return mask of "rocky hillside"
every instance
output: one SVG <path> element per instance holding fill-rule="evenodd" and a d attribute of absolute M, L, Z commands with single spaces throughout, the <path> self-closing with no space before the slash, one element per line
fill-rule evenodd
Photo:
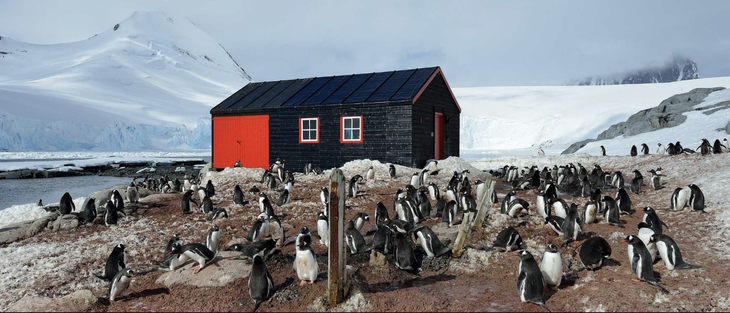
<path fill-rule="evenodd" d="M 631 84 L 660 83 L 695 79 L 699 79 L 699 73 L 697 65 L 694 61 L 688 58 L 683 58 L 677 57 L 672 60 L 663 66 L 659 67 L 641 69 L 618 75 L 589 77 L 581 80 L 571 82 L 570 85 L 608 85 Z"/>

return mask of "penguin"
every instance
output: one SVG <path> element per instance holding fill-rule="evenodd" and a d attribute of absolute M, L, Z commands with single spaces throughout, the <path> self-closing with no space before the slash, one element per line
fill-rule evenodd
<path fill-rule="evenodd" d="M 200 210 L 202 213 L 208 214 L 213 211 L 213 205 L 212 201 L 209 196 L 205 196 L 201 201 Z"/>
<path fill-rule="evenodd" d="M 668 155 L 675 155 L 677 154 L 676 149 L 673 143 L 669 143 L 666 148 L 666 151 Z"/>
<path fill-rule="evenodd" d="M 199 204 L 194 200 L 192 199 L 193 191 L 191 190 L 187 190 L 183 195 L 181 202 L 181 209 L 183 214 L 188 214 L 192 212 L 192 203 Z M 204 198 L 204 196 L 201 200 L 201 202 Z"/>
<path fill-rule="evenodd" d="M 319 234 L 320 238 L 320 244 L 329 247 L 329 230 L 328 219 L 326 215 L 322 212 L 318 212 L 317 219 L 317 233 Z"/>
<path fill-rule="evenodd" d="M 520 295 L 521 301 L 525 303 L 531 303 L 539 305 L 550 312 L 544 302 L 543 297 L 545 282 L 540 269 L 532 254 L 527 251 L 523 251 L 520 253 L 514 252 L 513 254 L 519 256 L 521 260 L 519 264 L 519 267 L 517 283 L 517 290 Z"/>
<path fill-rule="evenodd" d="M 276 246 L 281 247 L 284 245 L 284 241 L 286 240 L 285 235 L 285 230 L 278 216 L 269 216 L 268 219 L 269 223 L 270 233 L 272 239 L 276 240 Z"/>
<path fill-rule="evenodd" d="M 373 166 L 370 166 L 367 171 L 366 174 L 366 179 L 369 181 L 373 181 L 375 176 L 375 172 L 373 168 Z"/>
<path fill-rule="evenodd" d="M 631 271 L 632 271 L 637 279 L 648 282 L 662 291 L 668 293 L 666 289 L 658 283 L 653 273 L 653 261 L 649 252 L 645 244 L 637 236 L 630 235 L 620 242 L 628 243 L 633 251 L 633 255 L 630 258 Z"/>
<path fill-rule="evenodd" d="M 403 198 L 401 199 L 396 200 L 395 207 L 396 212 L 397 216 L 398 219 L 412 223 L 416 223 L 414 218 L 413 213 L 410 209 L 408 202 L 405 198 Z"/>
<path fill-rule="evenodd" d="M 199 188 L 197 192 L 198 198 L 198 199 L 202 201 L 202 199 L 208 196 L 207 190 L 204 188 Z M 192 200 L 192 196 L 191 194 L 191 198 Z"/>
<path fill-rule="evenodd" d="M 584 268 L 591 270 L 595 270 L 599 268 L 603 265 L 604 260 L 609 258 L 612 252 L 610 244 L 602 237 L 596 236 L 585 240 L 582 244 L 575 248 L 576 249 L 581 248 L 579 255 L 580 261 Z"/>
<path fill-rule="evenodd" d="M 616 195 L 616 204 L 618 205 L 620 214 L 626 214 L 631 216 L 631 208 L 632 204 L 631 199 L 630 199 L 628 194 L 624 188 L 619 188 Z"/>
<path fill-rule="evenodd" d="M 39 199 L 39 201 L 37 205 L 37 206 L 42 207 L 44 206 L 42 200 L 43 199 Z"/>
<path fill-rule="evenodd" d="M 135 275 L 134 270 L 130 268 L 119 271 L 113 278 L 109 288 L 108 295 L 110 301 L 114 301 L 120 297 L 128 288 L 132 279 Z"/>
<path fill-rule="evenodd" d="M 558 247 L 554 244 L 548 244 L 541 260 L 539 267 L 546 285 L 558 287 L 561 283 L 563 274 L 563 266 L 562 259 L 558 251 Z"/>
<path fill-rule="evenodd" d="M 115 189 L 111 191 L 112 195 L 111 194 L 111 199 L 117 211 L 122 211 L 123 213 L 124 206 L 124 202 L 122 197 L 118 190 Z"/>
<path fill-rule="evenodd" d="M 267 197 L 265 197 L 260 203 L 261 212 L 267 216 L 271 216 L 275 215 L 274 212 L 273 207 L 271 204 L 271 203 Z"/>
<path fill-rule="evenodd" d="M 652 262 L 656 259 L 658 255 L 658 251 L 655 245 L 650 246 L 649 243 L 651 236 L 655 234 L 650 225 L 644 222 L 637 223 L 637 231 L 638 229 L 637 237 L 642 240 L 642 241 L 646 246 L 650 254 Z M 628 253 L 630 260 L 633 255 L 633 249 L 630 245 Z"/>
<path fill-rule="evenodd" d="M 387 220 L 390 220 L 387 210 L 387 209 L 382 202 L 377 202 L 374 217 L 375 215 L 375 218 L 376 228 L 380 228 L 382 224 L 386 223 Z"/>
<path fill-rule="evenodd" d="M 277 206 L 282 206 L 289 202 L 290 197 L 290 193 L 288 189 L 284 189 L 282 193 L 281 193 L 277 202 Z"/>
<path fill-rule="evenodd" d="M 415 257 L 413 252 L 413 248 L 409 239 L 402 233 L 396 231 L 394 240 L 395 250 L 395 255 L 394 260 L 395 264 L 398 268 L 402 270 L 407 271 L 414 273 L 417 271 Z"/>
<path fill-rule="evenodd" d="M 206 237 L 206 246 L 209 250 L 214 252 L 218 251 L 220 238 L 221 235 L 219 226 L 215 225 L 213 225 L 208 231 Z"/>
<path fill-rule="evenodd" d="M 351 254 L 355 254 L 369 250 L 366 245 L 364 238 L 360 232 L 356 229 L 354 221 L 350 220 L 346 226 L 345 235 L 345 239 L 348 246 Z"/>
<path fill-rule="evenodd" d="M 652 169 L 649 171 L 650 175 L 650 186 L 655 190 L 657 190 L 662 189 L 660 179 L 660 177 L 654 169 Z"/>
<path fill-rule="evenodd" d="M 410 185 L 412 185 L 415 187 L 419 186 L 421 185 L 420 180 L 420 176 L 418 172 L 416 172 L 411 176 Z"/>
<path fill-rule="evenodd" d="M 429 175 L 428 169 L 423 169 L 420 174 L 419 177 L 419 185 L 427 185 L 427 183 Z"/>
<path fill-rule="evenodd" d="M 704 208 L 705 210 L 705 198 L 703 193 L 699 187 L 694 184 L 689 185 L 690 191 L 690 195 L 689 199 L 688 204 L 691 209 L 695 211 L 700 211 L 705 214 Z"/>
<path fill-rule="evenodd" d="M 263 256 L 260 254 L 255 254 L 253 257 L 253 263 L 250 271 L 248 285 L 250 298 L 255 302 L 253 312 L 257 310 L 261 303 L 272 296 L 275 291 L 275 285 L 272 277 L 265 263 Z"/>
<path fill-rule="evenodd" d="M 548 216 L 557 216 L 563 218 L 567 217 L 567 210 L 570 208 L 564 200 L 565 199 L 557 198 L 551 198 L 546 205 L 546 211 Z"/>
<path fill-rule="evenodd" d="M 426 191 L 425 188 L 420 190 L 417 194 L 418 204 L 418 209 L 421 215 L 424 219 L 430 217 L 431 213 L 431 203 L 427 195 L 427 189 Z"/>
<path fill-rule="evenodd" d="M 108 200 L 105 206 L 104 221 L 105 225 L 108 226 L 112 225 L 116 225 L 118 220 L 118 216 L 116 208 L 112 202 L 111 200 Z"/>
<path fill-rule="evenodd" d="M 93 222 L 96 218 L 98 214 L 97 208 L 96 206 L 95 199 L 93 198 L 89 198 L 84 207 L 82 212 L 80 212 L 79 216 L 79 220 L 83 223 L 93 223 Z"/>
<path fill-rule="evenodd" d="M 307 283 L 312 284 L 316 281 L 319 270 L 319 266 L 316 260 L 315 255 L 311 246 L 311 234 L 306 226 L 303 226 L 297 236 L 296 243 L 296 256 L 294 264 L 294 269 L 296 270 L 298 278 L 301 280 L 300 287 Z"/>
<path fill-rule="evenodd" d="M 677 141 L 674 146 L 675 146 L 675 150 L 677 154 L 679 154 L 683 153 L 684 149 L 680 142 L 681 141 Z"/>
<path fill-rule="evenodd" d="M 522 212 L 522 210 L 528 211 L 529 207 L 529 203 L 523 199 L 519 198 L 515 198 L 509 203 L 507 211 L 507 215 L 514 218 L 518 218 Z"/>
<path fill-rule="evenodd" d="M 711 153 L 713 149 L 712 145 L 710 143 L 707 139 L 703 138 L 702 141 L 701 145 L 697 148 L 694 150 L 698 150 L 699 149 L 701 153 L 702 156 L 707 155 Z"/>
<path fill-rule="evenodd" d="M 719 139 L 716 139 L 713 144 L 712 149 L 713 154 L 718 154 L 723 152 L 722 149 L 723 147 Z"/>
<path fill-rule="evenodd" d="M 641 193 L 641 187 L 643 182 L 643 178 L 635 177 L 634 177 L 630 183 L 630 191 L 635 194 L 637 194 L 637 195 Z"/>
<path fill-rule="evenodd" d="M 127 198 L 129 203 L 133 204 L 137 204 L 139 201 L 140 196 L 138 188 L 134 182 L 135 181 L 131 182 L 129 186 L 127 186 L 126 193 Z"/>
<path fill-rule="evenodd" d="M 350 180 L 348 187 L 348 197 L 353 198 L 353 197 L 357 197 L 358 187 L 358 183 L 362 178 L 362 176 L 358 175 L 354 175 Z"/>
<path fill-rule="evenodd" d="M 619 171 L 615 171 L 611 176 L 611 185 L 615 187 L 616 188 L 623 188 L 625 184 L 624 185 L 625 181 L 624 178 L 621 172 Z"/>
<path fill-rule="evenodd" d="M 604 156 L 606 156 L 606 150 L 604 146 L 602 144 L 600 147 L 601 151 L 601 155 Z"/>
<path fill-rule="evenodd" d="M 443 217 L 442 221 L 448 223 L 449 228 L 454 225 L 454 220 L 456 216 L 457 212 L 457 205 L 456 201 L 453 200 L 448 202 L 447 203 L 444 209 Z"/>
<path fill-rule="evenodd" d="M 538 190 L 538 192 L 536 200 L 536 209 L 538 213 L 542 218 L 546 218 L 548 216 L 547 213 L 545 203 L 546 205 L 545 198 L 545 194 L 543 190 Z"/>
<path fill-rule="evenodd" d="M 604 196 L 602 200 L 602 204 L 604 208 L 604 213 L 603 217 L 605 222 L 623 228 L 623 226 L 619 219 L 619 209 L 617 205 L 615 200 L 609 196 Z"/>
<path fill-rule="evenodd" d="M 394 233 L 388 225 L 385 223 L 379 226 L 373 237 L 372 243 L 370 248 L 384 254 L 388 254 L 393 252 L 393 239 Z"/>
<path fill-rule="evenodd" d="M 255 184 L 254 186 L 250 188 L 248 192 L 252 194 L 254 196 L 258 196 L 261 191 L 259 189 Z"/>
<path fill-rule="evenodd" d="M 351 220 L 354 221 L 354 225 L 356 230 L 359 231 L 361 230 L 363 225 L 364 225 L 364 222 L 369 221 L 369 217 L 366 213 L 362 212 L 360 212 L 355 215 L 355 217 Z"/>
<path fill-rule="evenodd" d="M 634 145 L 633 144 L 630 151 L 630 155 L 633 157 L 637 156 L 637 147 Z"/>
<path fill-rule="evenodd" d="M 688 197 L 687 193 L 689 193 L 684 189 L 680 187 L 679 187 L 674 190 L 674 191 L 671 198 L 671 203 L 670 210 L 676 211 L 680 211 L 684 209 L 687 205 L 688 201 Z"/>
<path fill-rule="evenodd" d="M 325 207 L 329 202 L 329 192 L 327 188 L 328 187 L 322 187 L 320 191 L 320 198 L 321 202 Z"/>
<path fill-rule="evenodd" d="M 225 208 L 219 207 L 214 209 L 210 212 L 210 213 L 206 218 L 206 220 L 211 221 L 222 218 L 228 218 L 228 214 Z"/>
<path fill-rule="evenodd" d="M 593 223 L 597 223 L 598 221 L 598 206 L 595 199 L 589 199 L 586 203 L 584 207 L 582 215 L 584 220 L 583 222 L 587 224 Z"/>
<path fill-rule="evenodd" d="M 66 192 L 62 195 L 59 206 L 59 210 L 62 215 L 70 214 L 73 211 L 75 211 L 75 205 L 73 202 L 72 198 L 68 192 Z"/>
<path fill-rule="evenodd" d="M 436 203 L 435 207 L 436 215 L 437 219 L 439 217 L 443 217 L 444 209 L 447 203 L 445 199 L 439 199 Z"/>
<path fill-rule="evenodd" d="M 266 218 L 266 215 L 263 213 L 258 216 L 256 221 L 249 231 L 246 237 L 247 240 L 253 242 L 259 241 L 259 239 L 265 238 L 270 235 L 270 231 L 269 222 Z"/>
<path fill-rule="evenodd" d="M 699 266 L 691 265 L 685 262 L 682 257 L 680 250 L 676 243 L 670 236 L 661 234 L 653 234 L 649 240 L 649 244 L 656 246 L 658 251 L 668 270 L 681 269 L 691 269 L 700 268 Z"/>
<path fill-rule="evenodd" d="M 399 220 L 390 220 L 387 225 L 389 228 L 395 232 L 403 233 L 404 234 L 408 234 L 413 230 L 414 226 L 410 223 L 405 221 Z"/>
<path fill-rule="evenodd" d="M 511 251 L 521 249 L 524 245 L 522 240 L 517 230 L 510 226 L 499 232 L 492 246 L 485 246 L 485 250 L 488 251 L 494 249 L 502 251 Z"/>
<path fill-rule="evenodd" d="M 642 143 L 641 146 L 642 146 L 641 151 L 643 155 L 649 155 L 649 148 L 647 144 L 646 143 Z"/>
<path fill-rule="evenodd" d="M 504 214 L 508 214 L 509 206 L 509 205 L 515 196 L 516 194 L 514 190 L 512 190 L 508 192 L 503 199 L 501 206 L 501 213 Z"/>
<path fill-rule="evenodd" d="M 238 168 L 242 167 L 242 164 L 240 160 L 237 160 L 234 164 L 233 168 L 234 166 L 234 168 Z"/>
<path fill-rule="evenodd" d="M 573 203 L 569 209 L 565 218 L 561 226 L 561 230 L 563 231 L 563 245 L 567 244 L 570 241 L 576 241 L 579 234 L 583 233 L 582 223 L 578 214 L 577 206 Z"/>
<path fill-rule="evenodd" d="M 194 273 L 196 274 L 202 270 L 207 264 L 209 262 L 215 258 L 215 253 L 209 249 L 205 245 L 198 243 L 192 243 L 181 246 L 181 254 L 193 260 L 198 263 L 198 269 L 196 269 Z"/>
<path fill-rule="evenodd" d="M 396 170 L 394 165 L 392 164 L 390 164 L 389 167 L 389 177 L 392 179 L 396 177 Z"/>
<path fill-rule="evenodd" d="M 214 186 L 212 182 L 212 180 L 208 180 L 208 181 L 205 188 L 206 190 L 207 195 L 211 196 L 211 197 L 215 195 L 215 190 Z"/>
<path fill-rule="evenodd" d="M 656 152 L 657 155 L 661 155 L 665 154 L 666 150 L 662 145 L 661 143 L 656 144 L 658 145 Z"/>
<path fill-rule="evenodd" d="M 244 197 L 243 192 L 240 186 L 238 185 L 237 184 L 234 188 L 233 199 L 234 204 L 240 205 L 244 205 Z"/>
<path fill-rule="evenodd" d="M 647 223 L 652 230 L 657 234 L 662 234 L 662 225 L 668 229 L 668 226 L 662 221 L 660 219 L 656 212 L 653 208 L 647 206 L 642 209 L 645 213 L 641 221 Z"/>
<path fill-rule="evenodd" d="M 276 241 L 273 239 L 259 241 L 241 244 L 235 244 L 230 246 L 225 249 L 227 251 L 241 251 L 241 255 L 232 257 L 234 259 L 253 259 L 254 255 L 261 253 L 265 260 L 266 260 L 275 253 L 277 252 L 276 245 Z"/>
<path fill-rule="evenodd" d="M 542 157 L 543 155 L 544 157 L 545 153 L 543 149 L 541 148 L 539 148 L 538 151 L 538 155 Z"/>
<path fill-rule="evenodd" d="M 310 172 L 312 172 L 312 163 L 309 161 L 308 160 L 305 164 L 304 169 L 304 173 L 305 175 L 309 175 Z"/>
<path fill-rule="evenodd" d="M 722 152 L 728 152 L 726 151 L 730 150 L 730 145 L 727 139 L 725 138 L 724 137 L 723 142 Z"/>
<path fill-rule="evenodd" d="M 562 229 L 564 222 L 565 224 L 565 219 L 561 217 L 557 216 L 548 216 L 545 220 L 545 224 L 546 224 L 559 236 L 564 238 L 565 234 Z"/>
<path fill-rule="evenodd" d="M 106 280 L 110 280 L 114 278 L 119 272 L 126 268 L 127 260 L 125 251 L 126 245 L 122 244 L 117 244 L 113 249 L 109 256 L 107 258 L 105 265 L 104 275 L 98 278 Z"/>
<path fill-rule="evenodd" d="M 430 199 L 433 201 L 438 201 L 436 200 L 440 199 L 440 193 L 438 187 L 432 182 L 430 182 L 427 187 Z"/>
<path fill-rule="evenodd" d="M 431 258 L 438 257 L 446 253 L 451 250 L 451 248 L 443 246 L 437 235 L 433 232 L 431 228 L 427 226 L 422 226 L 415 229 L 413 233 L 414 237 L 418 240 L 421 246 L 426 253 L 427 257 Z"/>
<path fill-rule="evenodd" d="M 166 245 L 165 251 L 165 255 L 169 254 L 172 250 L 174 244 L 177 243 L 181 246 L 182 242 L 179 236 L 177 233 L 172 236 Z"/>

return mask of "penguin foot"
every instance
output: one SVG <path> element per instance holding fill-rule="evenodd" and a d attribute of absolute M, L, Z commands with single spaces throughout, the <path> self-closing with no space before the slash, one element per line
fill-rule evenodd
<path fill-rule="evenodd" d="M 307 282 L 304 280 L 302 280 L 299 285 L 300 287 L 305 285 Z"/>
<path fill-rule="evenodd" d="M 311 285 L 315 284 L 314 283 L 314 281 L 308 281 L 307 283 Z"/>
<path fill-rule="evenodd" d="M 631 280 L 634 282 L 641 282 L 641 280 L 634 278 Z"/>
<path fill-rule="evenodd" d="M 196 269 L 194 273 L 196 274 L 200 272 L 202 269 L 203 268 L 199 268 L 197 269 Z"/>

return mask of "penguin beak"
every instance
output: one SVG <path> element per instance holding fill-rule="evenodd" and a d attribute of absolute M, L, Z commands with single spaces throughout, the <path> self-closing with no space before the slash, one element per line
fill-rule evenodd
<path fill-rule="evenodd" d="M 619 242 L 625 243 L 626 242 L 625 238 L 624 240 L 622 240 Z"/>
<path fill-rule="evenodd" d="M 650 240 L 647 244 L 647 246 L 651 245 L 652 243 Z"/>
<path fill-rule="evenodd" d="M 515 256 L 519 256 L 519 253 L 515 252 L 511 253 Z"/>

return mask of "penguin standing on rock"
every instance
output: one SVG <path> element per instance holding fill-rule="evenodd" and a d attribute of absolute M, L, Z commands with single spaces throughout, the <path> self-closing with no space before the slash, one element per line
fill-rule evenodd
<path fill-rule="evenodd" d="M 123 213 L 124 207 L 124 202 L 122 197 L 120 193 L 115 189 L 111 191 L 112 195 L 111 194 L 111 199 L 117 210 L 118 211 L 122 211 Z"/>
<path fill-rule="evenodd" d="M 514 252 L 513 254 L 519 256 L 521 260 L 519 264 L 519 269 L 517 283 L 517 291 L 519 292 L 521 301 L 525 303 L 531 303 L 539 305 L 550 312 L 549 308 L 544 304 L 543 296 L 545 283 L 542 274 L 538 265 L 532 254 L 527 251 L 523 251 L 520 253 Z"/>
<path fill-rule="evenodd" d="M 558 247 L 554 244 L 548 244 L 541 260 L 540 265 L 540 270 L 542 274 L 544 280 L 547 285 L 552 286 L 558 287 L 561 283 L 563 274 L 563 264 L 562 259 L 558 251 Z"/>
<path fill-rule="evenodd" d="M 198 269 L 196 269 L 194 273 L 196 274 L 202 270 L 207 264 L 209 262 L 215 258 L 215 253 L 209 249 L 205 245 L 198 243 L 192 243 L 181 246 L 181 254 L 193 260 L 198 263 Z"/>
<path fill-rule="evenodd" d="M 699 187 L 694 184 L 689 185 L 690 191 L 689 203 L 689 207 L 695 211 L 700 211 L 705 214 L 704 208 L 705 210 L 705 198 L 703 193 Z"/>
<path fill-rule="evenodd" d="M 631 270 L 637 279 L 645 281 L 668 294 L 668 290 L 658 283 L 654 275 L 653 266 L 653 261 L 649 252 L 645 244 L 636 236 L 631 235 L 621 241 L 629 244 L 633 249 L 633 255 L 630 259 Z"/>
<path fill-rule="evenodd" d="M 60 202 L 59 210 L 62 215 L 70 214 L 73 211 L 75 211 L 75 205 L 73 202 L 72 198 L 68 192 L 65 192 L 62 196 Z"/>
<path fill-rule="evenodd" d="M 128 288 L 132 279 L 135 275 L 133 269 L 124 269 L 115 275 L 110 285 L 108 294 L 109 300 L 113 302 L 120 297 Z"/>
<path fill-rule="evenodd" d="M 261 252 L 254 255 L 248 282 L 249 294 L 251 298 L 255 302 L 253 311 L 256 311 L 261 303 L 273 295 L 275 291 L 275 285 L 272 277 L 266 265 Z"/>

